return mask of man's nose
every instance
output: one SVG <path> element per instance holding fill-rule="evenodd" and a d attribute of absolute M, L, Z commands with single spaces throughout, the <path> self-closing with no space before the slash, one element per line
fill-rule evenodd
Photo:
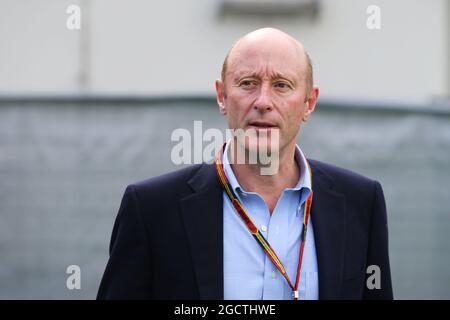
<path fill-rule="evenodd" d="M 258 110 L 260 112 L 264 112 L 271 111 L 273 107 L 270 88 L 270 84 L 265 83 L 263 84 L 262 84 L 258 93 L 258 95 L 254 103 L 254 109 Z"/>

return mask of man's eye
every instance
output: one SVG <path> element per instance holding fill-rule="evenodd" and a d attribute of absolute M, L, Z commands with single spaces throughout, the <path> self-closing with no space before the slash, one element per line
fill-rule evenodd
<path fill-rule="evenodd" d="M 279 83 L 275 83 L 275 87 L 282 89 L 287 89 L 291 87 L 286 83 L 282 82 L 277 82 Z"/>
<path fill-rule="evenodd" d="M 255 85 L 255 81 L 249 80 L 244 80 L 242 81 L 241 81 L 239 85 L 242 87 L 249 87 L 253 85 Z"/>

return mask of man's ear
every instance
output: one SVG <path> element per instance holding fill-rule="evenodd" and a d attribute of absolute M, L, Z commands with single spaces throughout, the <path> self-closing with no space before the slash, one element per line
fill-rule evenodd
<path fill-rule="evenodd" d="M 315 109 L 318 100 L 319 92 L 320 92 L 319 87 L 315 86 L 316 87 L 311 88 L 309 96 L 305 104 L 306 107 L 305 112 L 302 120 L 306 122 L 310 117 L 312 113 Z"/>
<path fill-rule="evenodd" d="M 225 86 L 223 82 L 221 80 L 217 79 L 215 82 L 216 92 L 216 96 L 217 102 L 219 106 L 220 111 L 224 116 L 226 113 L 226 108 L 225 103 L 226 95 L 225 90 Z"/>

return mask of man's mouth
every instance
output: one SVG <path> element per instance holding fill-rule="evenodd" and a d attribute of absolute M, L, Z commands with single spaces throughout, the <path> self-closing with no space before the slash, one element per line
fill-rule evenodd
<path fill-rule="evenodd" d="M 276 128 L 277 126 L 275 123 L 267 121 L 252 121 L 250 122 L 249 123 L 249 127 L 256 129 L 256 130 L 261 129 L 265 129 Z"/>

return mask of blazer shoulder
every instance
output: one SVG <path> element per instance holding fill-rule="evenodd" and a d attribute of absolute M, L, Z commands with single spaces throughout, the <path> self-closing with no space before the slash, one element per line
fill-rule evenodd
<path fill-rule="evenodd" d="M 333 191 L 345 196 L 348 201 L 347 203 L 349 207 L 357 208 L 357 211 L 366 212 L 365 218 L 369 219 L 369 212 L 373 212 L 371 208 L 378 207 L 384 207 L 384 195 L 380 182 L 350 170 L 346 169 L 330 164 L 315 160 L 309 160 L 311 168 L 313 172 L 313 191 L 315 182 L 322 186 L 326 186 Z"/>
<path fill-rule="evenodd" d="M 335 184 L 342 186 L 346 189 L 350 186 L 357 188 L 372 187 L 375 185 L 379 185 L 379 182 L 373 179 L 356 172 L 335 165 L 312 159 L 308 159 L 312 169 L 320 174 L 325 176 Z"/>
<path fill-rule="evenodd" d="M 178 189 L 182 186 L 186 185 L 186 182 L 205 164 L 195 164 L 162 174 L 143 180 L 131 184 L 127 187 L 131 187 L 138 192 L 143 192 L 151 190 L 173 190 Z"/>

